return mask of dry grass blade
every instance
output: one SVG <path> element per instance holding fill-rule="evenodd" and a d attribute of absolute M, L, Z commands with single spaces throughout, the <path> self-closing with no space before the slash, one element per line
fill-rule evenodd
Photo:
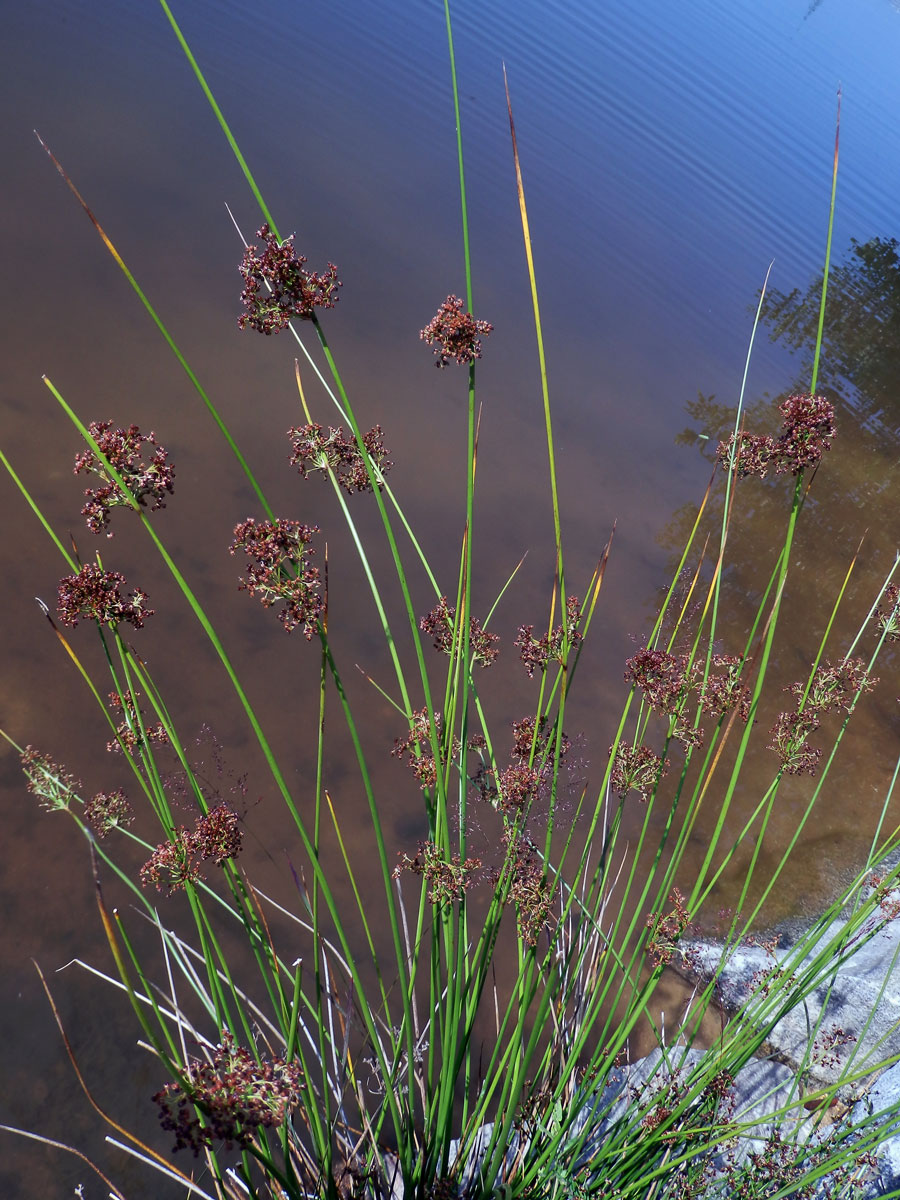
<path fill-rule="evenodd" d="M 73 1155 L 85 1163 L 104 1183 L 110 1190 L 110 1194 L 118 1200 L 128 1200 L 125 1196 L 83 1152 L 67 1144 L 33 1132 L 6 1125 L 0 1125 L 0 1130 L 12 1133 L 25 1138 L 39 1142 L 47 1146 L 64 1151 Z"/>
<path fill-rule="evenodd" d="M 164 1158 L 117 1122 L 105 1112 L 94 1098 L 81 1071 L 51 992 L 39 964 L 32 960 L 48 1000 L 68 1057 L 80 1086 L 91 1106 L 107 1124 L 153 1160 L 163 1165 L 167 1171 L 171 1171 L 180 1181 L 189 1182 L 188 1176 L 169 1165 Z M 68 1147 L 62 1146 L 80 1157 L 85 1158 L 78 1151 Z"/>
<path fill-rule="evenodd" d="M 147 1158 L 132 1147 L 122 1143 L 107 1135 L 106 1142 L 134 1158 L 146 1163 L 154 1170 L 175 1179 L 186 1188 L 189 1195 L 199 1196 L 204 1200 L 214 1200 L 209 1194 L 193 1181 L 184 1179 L 172 1167 L 162 1166 L 156 1162 Z M 229 1200 L 242 1200 L 246 1194 L 246 1188 L 242 1193 L 235 1189 L 228 1192 Z"/>
<path fill-rule="evenodd" d="M 34 130 L 35 136 L 68 187 L 77 200 L 97 231 L 109 251 L 122 270 L 128 274 L 126 266 L 120 255 L 70 177 L 36 130 Z"/>

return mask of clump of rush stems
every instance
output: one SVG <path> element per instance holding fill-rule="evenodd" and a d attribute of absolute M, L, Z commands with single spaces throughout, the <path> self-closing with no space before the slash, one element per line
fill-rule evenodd
<path fill-rule="evenodd" d="M 465 240 L 466 300 L 450 293 L 419 334 L 443 369 L 455 362 L 465 415 L 465 510 L 456 578 L 440 579 L 386 475 L 392 467 L 380 425 L 358 419 L 372 397 L 350 395 L 323 330 L 342 288 L 333 263 L 318 273 L 278 229 L 253 181 L 264 219 L 239 265 L 243 329 L 317 340 L 326 364 L 325 387 L 308 398 L 297 366 L 305 424 L 291 424 L 289 468 L 330 482 L 336 504 L 312 525 L 303 488 L 280 518 L 239 450 L 234 461 L 259 502 L 255 518 L 235 511 L 232 541 L 213 549 L 244 562 L 234 589 L 257 597 L 287 631 L 303 631 L 288 706 L 308 685 L 318 697 L 319 722 L 299 717 L 296 737 L 316 750 L 311 774 L 281 760 L 201 597 L 165 544 L 157 512 L 173 494 L 174 470 L 155 434 L 105 421 L 84 424 L 51 381 L 46 383 L 82 440 L 74 471 L 95 477 L 81 512 L 93 533 L 108 533 L 113 508 L 130 507 L 219 661 L 268 776 L 259 810 L 235 811 L 191 757 L 193 737 L 130 639 L 154 611 L 112 563 L 81 562 L 54 533 L 64 564 L 58 591 L 59 642 L 82 671 L 109 729 L 91 762 L 91 791 L 46 752 L 15 746 L 35 806 L 70 818 L 85 837 L 122 1002 L 131 1003 L 159 1083 L 141 1101 L 174 1139 L 173 1158 L 154 1158 L 136 1135 L 123 1146 L 212 1200 L 490 1200 L 709 1200 L 714 1196 L 806 1195 L 823 1178 L 841 1195 L 871 1167 L 879 1129 L 808 1135 L 801 1087 L 748 1154 L 735 1104 L 736 1082 L 779 1018 L 830 986 L 835 963 L 900 916 L 900 884 L 883 835 L 825 915 L 842 923 L 837 948 L 802 934 L 788 962 L 754 931 L 760 908 L 732 916 L 716 967 L 691 949 L 722 876 L 746 835 L 758 848 L 738 885 L 743 899 L 776 888 L 786 863 L 767 823 L 785 775 L 810 792 L 795 831 L 800 842 L 845 731 L 875 683 L 875 660 L 898 635 L 899 585 L 888 575 L 849 647 L 816 646 L 810 673 L 773 698 L 770 669 L 802 502 L 836 435 L 833 404 L 811 386 L 782 401 L 780 434 L 746 432 L 740 415 L 717 453 L 730 489 L 707 603 L 671 616 L 689 573 L 703 558 L 692 535 L 656 623 L 626 663 L 621 716 L 611 729 L 567 733 L 569 697 L 599 599 L 609 548 L 593 576 L 573 584 L 564 549 L 551 421 L 546 424 L 555 538 L 546 560 L 554 582 L 545 612 L 519 612 L 515 588 L 486 599 L 479 564 L 498 555 L 474 513 L 477 439 L 493 436 L 489 406 L 480 425 L 475 371 L 492 324 L 472 316 L 473 266 Z M 367 588 L 393 674 L 373 681 L 391 711 L 395 743 L 350 686 L 345 637 L 328 619 L 324 545 L 328 522 L 345 521 L 362 569 L 339 586 Z M 748 630 L 729 625 L 722 586 L 736 527 L 764 476 L 784 489 L 785 533 L 773 550 L 775 572 Z M 746 945 L 767 947 L 767 965 L 707 1051 L 699 1037 L 730 955 Z M 863 1078 L 854 1031 L 826 1025 L 814 1031 L 802 1077 L 819 1068 Z M 654 996 L 663 971 L 690 970 L 697 983 L 674 1039 L 659 1027 Z M 655 1036 L 662 1056 L 638 1088 L 620 1076 L 636 1030 Z M 740 807 L 747 764 L 772 772 L 763 801 L 750 817 Z M 523 662 L 509 696 L 493 665 L 506 641 Z M 508 113 L 524 239 L 531 246 L 510 100 Z M 142 915 L 160 935 L 158 957 L 130 934 Z M 94 681 L 84 646 L 99 641 L 104 674 Z M 128 892 L 113 920 L 103 893 L 113 885 Z M 572 749 L 587 742 L 605 749 L 587 766 Z M 341 721 L 348 739 L 337 753 L 326 736 Z M 253 655 L 284 653 L 260 632 Z M 887 828 L 888 784 L 872 825 Z M 235 140 L 214 100 L 212 110 L 234 148 Z M 202 396 L 236 450 L 212 398 Z M 759 713 L 783 710 L 768 731 Z M 111 770 L 132 772 L 128 792 Z M 371 553 L 382 534 L 390 554 Z M 212 99 L 194 56 L 189 64 Z M 202 1155 L 203 1171 L 180 1160 Z"/>

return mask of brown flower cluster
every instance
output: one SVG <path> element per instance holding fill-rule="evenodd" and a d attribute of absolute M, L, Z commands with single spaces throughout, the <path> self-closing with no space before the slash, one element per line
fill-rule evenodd
<path fill-rule="evenodd" d="M 126 797 L 122 788 L 107 793 L 99 792 L 84 805 L 84 816 L 98 838 L 103 839 L 115 828 L 122 828 L 132 824 L 134 817 L 132 808 Z"/>
<path fill-rule="evenodd" d="M 272 607 L 278 600 L 284 603 L 278 615 L 287 633 L 302 623 L 307 641 L 315 634 L 324 612 L 324 601 L 320 591 L 321 583 L 319 569 L 309 564 L 309 557 L 316 552 L 307 546 L 317 529 L 288 519 L 257 522 L 251 517 L 234 528 L 234 539 L 229 549 L 232 555 L 242 548 L 250 560 L 246 568 L 246 577 L 240 581 L 239 588 L 258 595 L 264 607 Z"/>
<path fill-rule="evenodd" d="M 507 813 L 517 813 L 526 811 L 537 796 L 549 773 L 549 767 L 546 763 L 541 770 L 522 762 L 510 764 L 497 775 L 497 798 L 500 809 Z"/>
<path fill-rule="evenodd" d="M 735 1107 L 734 1080 L 728 1071 L 720 1071 L 710 1079 L 692 1102 L 689 1095 L 693 1089 L 686 1069 L 677 1067 L 669 1072 L 654 1075 L 645 1083 L 628 1088 L 634 1099 L 644 1110 L 640 1123 L 643 1129 L 654 1132 L 668 1126 L 659 1136 L 664 1142 L 686 1144 L 699 1138 L 707 1139 L 712 1123 L 719 1133 L 719 1146 L 732 1132 Z M 711 1178 L 692 1170 L 685 1178 L 677 1166 L 673 1172 L 678 1200 L 699 1200 L 710 1195 Z M 728 1191 L 729 1200 L 735 1193 Z"/>
<path fill-rule="evenodd" d="M 621 741 L 617 747 L 610 777 L 611 787 L 621 799 L 625 798 L 630 790 L 635 790 L 640 794 L 641 802 L 648 803 L 668 769 L 668 759 L 662 759 L 647 746 L 631 746 Z M 612 755 L 612 746 L 608 751 Z"/>
<path fill-rule="evenodd" d="M 796 475 L 809 467 L 817 465 L 823 454 L 831 448 L 831 441 L 836 434 L 834 406 L 823 396 L 798 394 L 791 396 L 779 406 L 784 418 L 782 432 L 778 440 L 779 471 L 788 471 Z"/>
<path fill-rule="evenodd" d="M 187 1066 L 188 1083 L 169 1083 L 152 1098 L 159 1107 L 162 1129 L 175 1134 L 174 1150 L 191 1149 L 195 1156 L 218 1141 L 224 1141 L 226 1150 L 235 1145 L 248 1149 L 259 1129 L 280 1127 L 298 1101 L 304 1084 L 299 1063 L 276 1059 L 259 1062 L 245 1048 L 236 1046 L 234 1036 L 223 1028 L 220 1045 L 212 1052 L 212 1061 L 191 1058 Z M 198 1107 L 205 1118 L 202 1125 L 195 1112 Z"/>
<path fill-rule="evenodd" d="M 132 507 L 132 501 L 145 507 L 151 499 L 151 512 L 165 507 L 165 496 L 174 492 L 174 471 L 167 461 L 169 452 L 157 443 L 154 433 L 142 434 L 135 423 L 126 429 L 114 428 L 112 421 L 91 422 L 89 430 L 104 457 L 119 475 L 127 491 L 125 496 L 111 474 L 105 462 L 90 448 L 76 456 L 74 474 L 93 473 L 102 481 L 99 488 L 85 490 L 86 502 L 81 511 L 90 529 L 98 534 L 108 527 L 111 508 L 118 506 Z M 143 461 L 147 447 L 153 451 L 148 462 Z M 106 536 L 113 537 L 111 530 Z"/>
<path fill-rule="evenodd" d="M 532 840 L 522 833 L 507 829 L 503 835 L 505 858 L 503 870 L 510 878 L 508 900 L 516 906 L 518 934 L 527 945 L 533 948 L 537 943 L 539 934 L 551 924 L 551 913 L 556 892 L 556 884 L 550 882 L 542 865 L 536 846 Z M 499 872 L 494 878 L 494 886 L 501 880 Z"/>
<path fill-rule="evenodd" d="M 849 714 L 853 709 L 858 695 L 870 691 L 878 680 L 869 676 L 863 659 L 853 658 L 836 665 L 827 662 L 816 668 L 809 686 L 802 682 L 796 682 L 786 689 L 798 698 L 798 709 L 780 713 L 770 732 L 770 740 L 767 747 L 778 755 L 784 772 L 791 775 L 815 774 L 822 749 L 808 745 L 808 739 L 821 725 L 820 716 L 826 713 L 841 710 Z"/>
<path fill-rule="evenodd" d="M 669 964 L 674 956 L 679 943 L 686 932 L 691 926 L 685 898 L 679 888 L 674 887 L 670 895 L 670 901 L 674 907 L 667 913 L 652 913 L 646 919 L 645 925 L 650 932 L 647 943 L 647 952 L 654 966 L 658 968 Z"/>
<path fill-rule="evenodd" d="M 546 716 L 542 716 L 537 724 L 534 717 L 527 717 L 519 721 L 513 722 L 513 754 L 514 758 L 530 763 L 536 762 L 542 764 L 553 758 L 555 739 L 555 728 L 550 725 Z M 564 758 L 570 748 L 570 739 L 564 731 L 560 739 L 560 759 Z"/>
<path fill-rule="evenodd" d="M 815 774 L 822 752 L 821 748 L 808 745 L 809 736 L 817 731 L 821 723 L 812 711 L 804 711 L 781 712 L 770 732 L 770 740 L 766 747 L 776 753 L 780 760 L 782 770 L 789 775 Z"/>
<path fill-rule="evenodd" d="M 720 442 L 717 451 L 718 462 L 728 470 L 730 464 L 733 447 L 734 449 L 734 468 L 738 477 L 742 478 L 753 475 L 763 478 L 778 464 L 777 443 L 770 435 L 757 435 L 741 430 L 736 435 L 732 434 L 725 442 Z"/>
<path fill-rule="evenodd" d="M 219 867 L 227 860 L 236 858 L 240 852 L 243 834 L 237 814 L 222 802 L 197 821 L 193 830 L 182 827 L 176 831 L 172 839 L 160 844 L 140 870 L 141 883 L 145 886 L 153 882 L 160 891 L 164 878 L 170 895 L 182 888 L 203 878 L 202 863 L 212 860 Z"/>
<path fill-rule="evenodd" d="M 892 583 L 885 588 L 881 602 L 876 609 L 876 620 L 887 641 L 895 641 L 900 640 L 900 586 Z"/>
<path fill-rule="evenodd" d="M 856 1043 L 857 1037 L 853 1034 L 846 1031 L 834 1021 L 827 1031 L 820 1030 L 814 1041 L 810 1058 L 811 1063 L 827 1070 L 833 1070 L 841 1066 L 846 1057 L 840 1052 L 846 1047 Z"/>
<path fill-rule="evenodd" d="M 37 797 L 41 806 L 49 811 L 68 810 L 71 798 L 81 789 L 82 784 L 49 756 L 38 751 L 28 745 L 20 758 L 20 764 L 27 781 L 26 785 L 28 792 Z"/>
<path fill-rule="evenodd" d="M 513 817 L 528 810 L 533 802 L 540 794 L 548 778 L 549 768 L 545 762 L 540 770 L 521 761 L 514 762 L 498 772 L 483 763 L 471 779 L 484 800 L 503 813 Z"/>
<path fill-rule="evenodd" d="M 659 649 L 644 648 L 626 661 L 625 681 L 641 689 L 650 707 L 671 719 L 670 736 L 680 740 L 687 747 L 696 747 L 702 742 L 703 730 L 695 726 L 686 707 L 692 693 L 696 694 L 700 709 L 720 719 L 735 708 L 744 723 L 749 719 L 750 692 L 739 680 L 742 662 L 739 657 L 717 654 L 711 658 L 711 671 L 703 682 L 703 661 L 691 660 L 688 654 L 676 656 Z"/>
<path fill-rule="evenodd" d="M 687 654 L 677 655 L 658 649 L 646 647 L 626 661 L 625 681 L 641 689 L 650 707 L 670 720 L 669 736 L 682 742 L 686 748 L 695 748 L 702 743 L 703 729 L 695 725 L 688 710 L 688 700 L 695 695 L 700 713 L 707 713 L 718 722 L 734 710 L 744 723 L 749 719 L 751 696 L 749 689 L 739 681 L 744 661 L 738 656 L 719 654 L 712 655 L 709 671 L 704 681 L 704 661 L 691 659 Z M 637 791 L 644 803 L 649 801 L 668 768 L 668 760 L 659 756 L 647 746 L 620 742 L 616 749 L 610 776 L 611 787 L 623 800 L 631 789 Z"/>
<path fill-rule="evenodd" d="M 565 630 L 562 624 L 538 639 L 533 636 L 534 625 L 520 626 L 514 643 L 527 670 L 529 678 L 533 678 L 535 669 L 545 672 L 550 661 L 554 660 L 563 665 L 567 651 L 578 648 L 584 638 L 577 628 L 581 617 L 581 604 L 577 597 L 573 596 L 568 598 L 566 605 L 567 618 Z"/>
<path fill-rule="evenodd" d="M 292 440 L 291 465 L 297 466 L 301 476 L 306 477 L 314 471 L 332 470 L 340 486 L 350 494 L 373 490 L 364 457 L 352 435 L 348 436 L 342 427 L 329 427 L 326 434 L 320 424 L 310 424 L 290 429 L 287 434 Z M 387 458 L 381 426 L 376 425 L 362 436 L 366 454 L 371 462 L 376 478 L 383 477 L 394 465 Z"/>
<path fill-rule="evenodd" d="M 883 874 L 874 871 L 867 881 L 868 888 L 872 890 L 868 893 L 874 896 L 875 901 L 878 905 L 881 917 L 885 921 L 892 921 L 900 917 L 900 889 L 897 885 L 896 881 L 888 882 Z"/>
<path fill-rule="evenodd" d="M 774 958 L 774 952 L 766 950 L 771 959 L 770 965 L 759 969 L 752 975 L 748 988 L 749 992 L 756 998 L 765 999 L 771 995 L 795 986 L 797 982 L 797 976 L 795 972 L 790 972 L 784 967 L 778 965 Z"/>
<path fill-rule="evenodd" d="M 755 1195 L 789 1195 L 800 1200 L 811 1200 L 821 1193 L 816 1178 L 809 1178 L 818 1160 L 828 1162 L 828 1143 L 810 1148 L 806 1156 L 799 1154 L 797 1144 L 793 1138 L 786 1140 L 778 1129 L 773 1128 L 767 1135 L 760 1148 L 748 1151 L 745 1169 L 749 1176 L 744 1185 L 731 1192 L 739 1200 L 746 1200 Z M 872 1156 L 861 1155 L 854 1163 L 853 1158 L 843 1160 L 829 1179 L 829 1186 L 834 1188 L 832 1195 L 840 1195 L 853 1168 Z"/>
<path fill-rule="evenodd" d="M 790 473 L 797 475 L 807 468 L 817 465 L 825 451 L 829 450 L 836 431 L 833 405 L 822 396 L 796 394 L 787 398 L 779 407 L 784 419 L 780 436 L 776 439 L 766 435 L 755 435 L 742 431 L 719 443 L 717 454 L 718 461 L 727 469 L 731 468 L 733 456 L 735 473 L 740 477 L 756 475 L 762 478 L 774 467 L 775 473 Z"/>
<path fill-rule="evenodd" d="M 117 691 L 108 693 L 110 707 L 115 711 L 121 712 L 123 718 L 116 727 L 117 738 L 107 743 L 107 751 L 111 753 L 120 753 L 124 749 L 126 753 L 132 755 L 144 746 L 144 742 L 166 745 L 170 739 L 161 721 L 151 726 L 143 722 L 143 710 L 138 710 L 130 692 L 125 692 L 121 697 Z"/>
<path fill-rule="evenodd" d="M 145 619 L 155 612 L 146 606 L 147 595 L 141 588 L 136 588 L 128 601 L 122 597 L 121 589 L 126 583 L 124 576 L 114 571 L 106 571 L 95 564 L 88 563 L 81 566 L 77 574 L 64 577 L 58 585 L 58 610 L 60 618 L 65 625 L 76 627 L 80 619 L 91 619 L 101 623 L 117 624 L 123 621 L 131 624 L 137 629 L 142 627 Z"/>
<path fill-rule="evenodd" d="M 644 648 L 626 661 L 625 681 L 642 690 L 649 705 L 657 711 L 671 715 L 676 713 L 690 692 L 693 682 L 688 655 L 678 657 L 659 649 Z"/>
<path fill-rule="evenodd" d="M 460 365 L 470 364 L 482 356 L 482 345 L 480 336 L 488 336 L 494 328 L 489 322 L 474 319 L 472 315 L 464 310 L 464 300 L 451 294 L 440 306 L 434 318 L 420 333 L 420 338 L 433 347 L 437 359 L 436 366 L 443 369 L 453 358 Z"/>
<path fill-rule="evenodd" d="M 443 857 L 443 852 L 432 840 L 420 844 L 418 852 L 414 858 L 404 853 L 399 854 L 400 862 L 391 875 L 396 879 L 405 869 L 425 878 L 429 888 L 428 896 L 430 904 L 447 905 L 461 899 L 477 881 L 477 873 L 482 866 L 481 859 L 468 858 L 461 862 L 460 855 L 453 855 L 449 861 Z"/>
<path fill-rule="evenodd" d="M 246 311 L 237 319 L 240 329 L 249 326 L 267 335 L 280 332 L 289 325 L 291 318 L 313 319 L 315 307 L 333 308 L 339 298 L 338 290 L 342 285 L 337 276 L 337 267 L 329 262 L 325 272 L 319 274 L 305 270 L 306 258 L 295 252 L 292 235 L 281 243 L 271 231 L 268 223 L 264 223 L 255 236 L 266 244 L 262 254 L 250 246 L 245 249 L 240 271 L 245 284 L 240 299 Z"/>
<path fill-rule="evenodd" d="M 409 733 L 405 739 L 396 739 L 391 754 L 401 760 L 405 758 L 422 787 L 430 788 L 435 786 L 437 779 L 437 769 L 431 747 L 430 727 L 426 708 L 413 712 Z M 435 713 L 437 741 L 442 745 L 442 718 L 440 713 Z M 449 752 L 451 759 L 459 753 L 460 745 L 458 740 L 454 735 Z M 443 752 L 443 761 L 446 762 L 447 747 Z"/>
<path fill-rule="evenodd" d="M 432 637 L 435 649 L 449 655 L 452 649 L 456 611 L 455 607 L 448 605 L 446 597 L 442 597 L 433 610 L 420 620 L 419 627 L 423 632 Z M 484 668 L 490 666 L 499 656 L 498 635 L 486 632 L 475 617 L 471 617 L 470 623 L 469 646 L 475 660 Z"/>
<path fill-rule="evenodd" d="M 742 722 L 747 723 L 750 713 L 751 691 L 739 681 L 744 664 L 741 656 L 718 654 L 712 656 L 712 666 L 719 674 L 710 672 L 700 690 L 700 703 L 703 710 L 719 719 L 736 709 Z"/>
<path fill-rule="evenodd" d="M 827 660 L 816 668 L 806 696 L 806 707 L 818 712 L 826 712 L 842 710 L 849 714 L 853 711 L 858 696 L 872 690 L 879 680 L 869 676 L 864 660 L 857 656 L 834 666 Z M 802 701 L 806 690 L 806 685 L 796 681 L 787 689 Z"/>
<path fill-rule="evenodd" d="M 553 769 L 553 730 L 547 728 L 547 718 L 543 717 L 536 736 L 534 718 L 530 717 L 513 723 L 514 738 L 510 764 L 499 771 L 483 763 L 471 779 L 484 800 L 507 816 L 515 817 L 527 811 L 535 800 L 549 790 Z M 560 762 L 564 759 L 570 748 L 570 739 L 563 733 L 560 746 Z"/>

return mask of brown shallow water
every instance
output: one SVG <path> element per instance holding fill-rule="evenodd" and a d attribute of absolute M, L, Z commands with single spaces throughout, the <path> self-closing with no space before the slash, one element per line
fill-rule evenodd
<path fill-rule="evenodd" d="M 509 66 L 544 304 L 570 583 L 581 591 L 616 521 L 615 549 L 569 714 L 589 780 L 600 776 L 621 698 L 622 664 L 648 628 L 686 506 L 699 500 L 710 472 L 698 449 L 674 446 L 685 425 L 714 436 L 712 410 L 687 411 L 699 393 L 727 406 L 736 401 L 756 291 L 774 255 L 776 289 L 806 291 L 822 261 L 836 82 L 845 88 L 835 257 L 852 266 L 852 244 L 900 236 L 896 72 L 900 15 L 889 2 L 708 5 L 695 0 L 674 16 L 664 4 L 613 5 L 600 29 L 589 9 L 523 5 L 513 26 L 503 5 L 459 5 L 457 17 L 476 273 L 476 312 L 496 325 L 477 377 L 483 408 L 475 545 L 477 607 L 486 609 L 523 553 L 528 559 L 495 621 L 508 649 L 489 681 L 497 727 L 532 702 L 510 644 L 518 624 L 543 621 L 552 577 L 552 530 L 538 385 L 498 63 Z M 390 756 L 398 717 L 353 667 L 391 681 L 358 565 L 325 486 L 290 472 L 284 430 L 299 421 L 290 344 L 236 330 L 239 246 L 222 204 L 229 201 L 248 234 L 259 217 L 161 17 L 137 6 L 42 3 L 11 16 L 4 42 L 4 132 L 8 233 L 0 443 L 57 529 L 92 550 L 70 464 L 78 444 L 39 377 L 45 372 L 82 416 L 152 426 L 172 454 L 178 490 L 157 525 L 220 629 L 304 807 L 313 760 L 318 655 L 235 589 L 235 565 L 225 552 L 235 523 L 255 511 L 218 433 L 30 133 L 35 125 L 67 167 L 215 398 L 279 510 L 323 527 L 329 542 L 330 628 L 350 689 L 361 704 L 391 850 L 414 847 L 422 825 L 412 780 Z M 463 290 L 442 24 L 426 4 L 302 13 L 275 3 L 255 7 L 192 5 L 187 28 L 273 208 L 315 266 L 335 258 L 346 286 L 327 328 L 364 424 L 382 423 L 395 465 L 391 478 L 441 579 L 453 580 L 462 519 L 465 404 L 458 375 L 437 372 L 417 335 L 447 292 Z M 134 1066 L 132 1017 L 98 982 L 62 965 L 77 956 L 110 968 L 97 920 L 87 854 L 64 818 L 35 812 L 12 754 L 0 755 L 4 828 L 0 1002 L 12 1039 L 4 1059 L 1 1120 L 72 1141 L 109 1163 L 100 1130 L 75 1084 L 29 959 L 40 961 L 98 1094 L 126 1123 L 153 1130 L 147 1098 L 162 1082 L 149 1059 Z M 832 644 L 835 656 L 863 616 L 899 542 L 893 495 L 900 422 L 900 290 L 889 264 L 845 279 L 846 318 L 827 346 L 824 381 L 839 403 L 840 436 L 819 475 L 799 533 L 771 702 L 809 664 L 845 567 L 868 531 Z M 47 749 L 94 790 L 119 782 L 103 723 L 33 601 L 53 599 L 61 564 L 16 491 L 4 478 L 2 726 L 19 741 Z M 289 900 L 295 855 L 257 751 L 191 613 L 122 520 L 104 559 L 147 590 L 159 615 L 135 638 L 189 738 L 211 724 L 232 773 L 247 776 L 247 859 L 265 889 Z M 880 685 L 848 740 L 766 919 L 815 910 L 864 856 L 897 749 L 896 662 L 885 657 Z M 735 533 L 724 637 L 739 637 L 785 517 L 787 484 L 755 491 L 747 526 Z M 0 1159 L 0 1190 L 8 1196 L 103 1194 L 78 1163 L 12 1144 Z M 804 377 L 805 341 L 757 339 L 748 400 L 774 399 Z M 328 781 L 358 858 L 371 848 L 355 777 L 339 737 L 328 761 Z M 761 858 L 775 863 L 811 791 L 803 778 L 784 785 Z M 736 813 L 745 813 L 771 775 L 771 763 L 751 763 Z M 126 1196 L 163 1195 L 136 1168 L 114 1159 Z M 99 667 L 87 629 L 78 629 L 77 650 Z M 359 520 L 377 538 L 377 518 L 363 497 Z M 733 902 L 734 877 L 724 878 L 717 903 Z M 693 850 L 700 862 L 708 832 L 698 825 Z M 429 593 L 418 576 L 413 585 L 424 612 Z"/>

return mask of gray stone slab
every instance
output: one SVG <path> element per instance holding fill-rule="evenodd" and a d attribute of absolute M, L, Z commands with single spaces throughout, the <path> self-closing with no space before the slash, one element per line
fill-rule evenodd
<path fill-rule="evenodd" d="M 839 920 L 826 927 L 813 951 L 800 958 L 792 946 L 782 945 L 771 956 L 758 946 L 740 947 L 733 951 L 720 974 L 718 999 L 727 1012 L 735 1013 L 747 1003 L 765 973 L 778 966 L 798 977 L 810 968 L 819 950 L 829 948 L 833 965 L 827 964 L 811 994 L 778 1022 L 766 1038 L 771 1047 L 797 1068 L 806 1061 L 811 1077 L 818 1083 L 833 1083 L 848 1073 L 876 1067 L 900 1051 L 900 923 L 896 920 L 874 931 L 875 921 L 854 938 L 854 943 L 842 950 L 840 940 L 845 924 Z M 818 1042 L 835 1027 L 854 1037 L 857 1041 L 836 1050 L 837 1062 L 810 1061 L 809 1049 L 818 1027 Z M 690 948 L 710 971 L 718 965 L 722 947 L 714 942 L 692 942 Z"/>

